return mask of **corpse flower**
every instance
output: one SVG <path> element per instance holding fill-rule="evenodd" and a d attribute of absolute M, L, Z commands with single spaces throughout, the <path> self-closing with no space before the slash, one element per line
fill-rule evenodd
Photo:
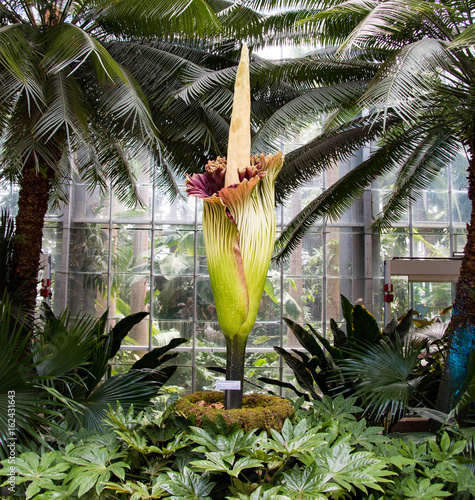
<path fill-rule="evenodd" d="M 233 107 L 230 129 L 227 160 L 221 157 L 208 162 L 205 173 L 186 177 L 186 193 L 203 198 L 203 231 L 210 278 L 219 323 L 226 340 L 227 356 L 226 380 L 240 381 L 241 390 L 226 390 L 225 405 L 227 409 L 241 407 L 245 349 L 248 337 L 255 323 L 273 250 L 276 230 L 274 184 L 283 163 L 282 154 L 250 156 L 250 111 L 249 62 L 247 48 L 244 44 L 236 80 Z"/>

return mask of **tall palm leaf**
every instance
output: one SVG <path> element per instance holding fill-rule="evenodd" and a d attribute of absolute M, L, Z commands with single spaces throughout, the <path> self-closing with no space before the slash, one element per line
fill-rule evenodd
<path fill-rule="evenodd" d="M 423 376 L 417 376 L 413 373 L 419 362 L 419 355 L 426 344 L 424 340 L 414 341 L 408 339 L 401 341 L 397 336 L 394 341 L 383 342 L 365 349 L 353 350 L 351 358 L 344 360 L 341 364 L 342 371 L 347 376 L 357 380 L 355 395 L 363 397 L 365 401 L 365 408 L 377 420 L 382 418 L 396 420 L 404 414 L 412 397 L 418 386 L 423 380 Z"/>

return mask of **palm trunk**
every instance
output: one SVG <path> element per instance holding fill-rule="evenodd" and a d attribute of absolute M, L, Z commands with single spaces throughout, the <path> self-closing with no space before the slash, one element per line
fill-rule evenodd
<path fill-rule="evenodd" d="M 472 147 L 471 147 L 468 172 L 468 194 L 472 207 L 470 222 L 467 224 L 468 234 L 454 300 L 451 320 L 448 331 L 448 352 L 437 400 L 437 408 L 447 413 L 453 408 L 459 397 L 466 389 L 469 358 L 472 351 L 475 347 L 475 160 Z"/>
<path fill-rule="evenodd" d="M 48 166 L 44 166 L 44 171 L 39 173 L 36 166 L 34 157 L 30 156 L 23 169 L 19 184 L 20 188 L 18 206 L 18 213 L 16 217 L 16 225 L 14 249 L 14 271 L 13 284 L 14 290 L 21 290 L 21 301 L 23 310 L 32 313 L 35 307 L 37 292 L 37 281 L 42 244 L 44 221 L 48 206 L 52 179 L 55 171 Z"/>

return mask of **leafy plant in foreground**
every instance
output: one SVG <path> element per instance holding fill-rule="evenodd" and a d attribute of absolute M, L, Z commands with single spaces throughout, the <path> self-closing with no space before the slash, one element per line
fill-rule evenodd
<path fill-rule="evenodd" d="M 99 434 L 84 430 L 70 434 L 68 443 L 57 434 L 56 451 L 47 451 L 42 447 L 18 454 L 17 494 L 38 500 L 53 498 L 118 500 L 160 498 L 224 500 L 267 499 L 285 500 L 308 499 L 403 500 L 420 498 L 434 500 L 446 497 L 460 500 L 474 498 L 475 480 L 468 466 L 472 462 L 466 454 L 466 441 L 444 431 L 418 443 L 382 435 L 383 428 L 369 427 L 364 419 L 356 420 L 356 415 L 362 410 L 355 405 L 355 398 L 344 399 L 341 395 L 334 399 L 325 396 L 322 401 L 312 401 L 299 409 L 303 399 L 296 403 L 297 411 L 294 421 L 286 420 L 281 433 L 244 432 L 235 425 L 227 427 L 223 421 L 205 423 L 202 430 L 174 414 L 170 405 L 164 413 L 151 406 L 137 415 L 131 407 L 126 413 L 120 406 L 108 413 L 107 424 L 111 431 Z M 6 459 L 0 474 L 7 475 L 9 465 Z"/>
<path fill-rule="evenodd" d="M 122 340 L 134 325 L 141 321 L 147 313 L 140 313 L 126 317 L 106 333 L 106 313 L 98 320 L 86 316 L 72 320 L 66 311 L 57 318 L 45 304 L 43 321 L 38 324 L 31 354 L 25 356 L 25 346 L 29 337 L 24 337 L 24 325 L 11 312 L 9 299 L 5 297 L 0 303 L 0 340 L 3 346 L 0 356 L 0 456 L 4 459 L 9 453 L 8 445 L 40 439 L 54 431 L 50 430 L 64 419 L 67 423 L 69 430 L 83 428 L 100 430 L 103 426 L 103 419 L 110 404 L 115 406 L 118 400 L 127 410 L 133 403 L 137 409 L 144 409 L 158 393 L 160 388 L 176 370 L 176 366 L 163 366 L 165 362 L 175 357 L 176 353 L 168 352 L 182 343 L 187 339 L 174 339 L 165 346 L 155 349 L 138 360 L 127 373 L 106 377 L 110 361 L 118 351 Z"/>
<path fill-rule="evenodd" d="M 126 317 L 117 323 L 110 331 L 106 333 L 107 311 L 97 320 L 85 317 L 76 320 L 71 323 L 68 312 L 56 317 L 49 308 L 45 305 L 44 324 L 39 337 L 38 356 L 45 358 L 38 363 L 36 370 L 39 376 L 53 389 L 65 399 L 70 407 L 65 412 L 65 418 L 70 429 L 82 427 L 100 429 L 108 407 L 116 405 L 118 400 L 126 410 L 132 403 L 138 411 L 147 406 L 151 398 L 156 396 L 160 387 L 167 381 L 176 370 L 176 366 L 161 366 L 176 355 L 167 352 L 186 341 L 186 339 L 174 339 L 166 346 L 157 348 L 146 354 L 134 363 L 128 372 L 106 377 L 111 359 L 118 353 L 122 341 L 134 326 L 142 320 L 148 313 L 140 312 Z"/>

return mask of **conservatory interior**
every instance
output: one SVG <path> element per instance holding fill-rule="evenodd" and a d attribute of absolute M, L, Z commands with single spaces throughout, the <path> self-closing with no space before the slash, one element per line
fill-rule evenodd
<path fill-rule="evenodd" d="M 131 313 L 147 311 L 150 315 L 132 329 L 115 361 L 114 369 L 120 372 L 146 352 L 178 336 L 189 340 L 178 348 L 177 371 L 168 384 L 181 394 L 204 390 L 214 390 L 217 376 L 205 368 L 225 365 L 225 343 L 219 329 L 209 280 L 201 226 L 202 202 L 194 197 L 187 198 L 184 192 L 184 179 L 181 179 L 182 195 L 171 202 L 151 181 L 153 171 L 140 178 L 139 194 L 144 202 L 142 207 L 131 209 L 120 205 L 112 191 L 89 193 L 80 182 L 68 185 L 70 203 L 48 212 L 44 233 L 42 278 L 50 280 L 50 292 L 45 299 L 57 313 L 67 308 L 75 315 L 90 314 L 98 318 L 108 309 L 110 326 Z M 421 318 L 432 319 L 453 302 L 454 278 L 418 277 L 415 282 L 402 275 L 392 275 L 393 292 L 385 293 L 385 262 L 394 258 L 426 259 L 437 263 L 437 259 L 457 258 L 462 255 L 466 239 L 466 223 L 470 214 L 470 202 L 467 196 L 466 165 L 465 154 L 456 159 L 408 211 L 406 217 L 387 232 L 375 234 L 370 226 L 392 184 L 391 176 L 375 182 L 337 223 L 323 220 L 315 223 L 291 257 L 282 263 L 271 264 L 256 324 L 248 340 L 245 377 L 255 381 L 262 376 L 284 380 L 291 376 L 290 370 L 275 352 L 272 346 L 297 347 L 298 342 L 282 318 L 312 326 L 324 335 L 328 332 L 331 317 L 339 323 L 343 320 L 339 296 L 344 295 L 353 303 L 362 303 L 383 325 L 385 305 L 391 316 L 399 316 L 412 307 Z M 367 152 L 364 147 L 357 156 L 325 173 L 294 193 L 285 206 L 276 206 L 277 231 L 281 230 L 306 203 L 359 163 Z M 15 215 L 16 192 L 14 186 L 2 190 L 2 203 Z M 300 145 L 293 143 L 283 146 L 284 153 Z M 392 295 L 392 302 L 385 302 L 385 295 Z"/>

